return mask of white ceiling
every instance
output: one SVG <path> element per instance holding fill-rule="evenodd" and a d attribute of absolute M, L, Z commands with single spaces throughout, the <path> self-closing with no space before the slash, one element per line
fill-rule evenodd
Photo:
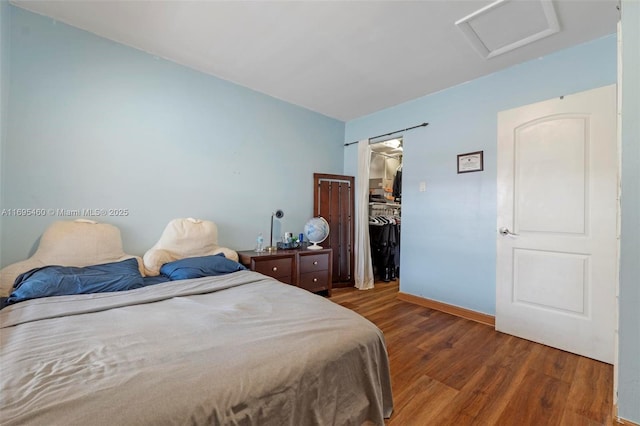
<path fill-rule="evenodd" d="M 504 54 L 486 60 L 478 54 L 454 23 L 492 2 L 484 0 L 397 1 L 154 1 L 35 1 L 15 0 L 15 5 L 99 35 L 340 120 L 346 121 L 450 87 L 525 61 L 615 32 L 618 18 L 617 0 L 553 0 L 561 32 Z M 518 22 L 517 13 L 503 13 L 505 31 L 527 27 L 526 19 Z M 493 37 L 503 29 L 497 24 Z M 530 3 L 535 0 L 512 0 Z"/>

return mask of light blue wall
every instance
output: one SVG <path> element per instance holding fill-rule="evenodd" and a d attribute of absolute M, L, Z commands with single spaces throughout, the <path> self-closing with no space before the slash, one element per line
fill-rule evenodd
<path fill-rule="evenodd" d="M 622 141 L 621 217 L 619 315 L 618 410 L 619 416 L 640 425 L 640 3 L 634 0 L 624 0 L 622 4 L 622 125 L 621 133 Z"/>
<path fill-rule="evenodd" d="M 616 83 L 616 36 L 612 35 L 501 71 L 485 77 L 348 122 L 346 128 L 345 141 L 352 141 L 427 122 L 430 126 L 405 133 L 404 141 L 400 291 L 489 314 L 495 314 L 496 216 L 496 162 L 497 112 L 562 95 Z M 484 172 L 457 175 L 456 154 L 484 150 Z M 357 145 L 345 148 L 345 173 L 356 175 Z M 426 182 L 426 192 L 418 192 L 420 181 Z"/>
<path fill-rule="evenodd" d="M 120 208 L 129 210 L 129 216 L 98 218 L 121 227 L 126 251 L 140 255 L 156 242 L 165 225 L 173 218 L 190 216 L 213 220 L 218 224 L 221 244 L 237 249 L 253 249 L 258 231 L 268 237 L 271 212 L 281 208 L 286 216 L 276 226 L 277 235 L 284 231 L 299 232 L 312 213 L 313 172 L 341 173 L 344 123 L 110 41 L 10 5 L 12 28 L 10 58 L 10 116 L 3 154 L 6 166 L 2 169 L 3 208 L 42 208 L 49 209 Z M 51 221 L 73 217 L 48 217 L 3 217 L 2 265 L 23 259 L 32 251 L 37 238 Z"/>
<path fill-rule="evenodd" d="M 10 48 L 9 44 L 10 36 L 10 6 L 8 1 L 0 0 L 0 177 L 2 177 L 3 163 L 3 149 L 6 137 L 6 126 L 8 114 L 8 95 L 9 73 L 9 54 Z M 0 181 L 0 206 L 3 205 L 4 192 L 2 183 Z M 0 241 L 3 233 L 2 226 L 2 218 L 0 215 Z M 0 244 L 0 265 L 2 260 L 2 244 Z"/>

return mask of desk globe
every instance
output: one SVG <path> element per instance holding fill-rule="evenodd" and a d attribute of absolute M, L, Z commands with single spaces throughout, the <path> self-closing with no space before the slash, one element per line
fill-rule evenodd
<path fill-rule="evenodd" d="M 304 225 L 303 233 L 309 242 L 313 243 L 312 245 L 307 247 L 307 249 L 314 250 L 318 250 L 324 248 L 318 244 L 326 239 L 329 234 L 330 230 L 328 222 L 322 217 L 320 216 L 311 219 Z"/>

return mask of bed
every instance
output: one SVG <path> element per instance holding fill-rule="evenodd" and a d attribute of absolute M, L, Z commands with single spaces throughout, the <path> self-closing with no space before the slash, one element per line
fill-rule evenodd
<path fill-rule="evenodd" d="M 33 298 L 9 305 L 0 311 L 0 393 L 0 423 L 4 425 L 149 424 L 282 425 L 382 425 L 393 409 L 388 362 L 383 334 L 372 323 L 355 313 L 319 296 L 251 271 L 241 269 L 220 275 L 168 281 L 129 290 Z"/>

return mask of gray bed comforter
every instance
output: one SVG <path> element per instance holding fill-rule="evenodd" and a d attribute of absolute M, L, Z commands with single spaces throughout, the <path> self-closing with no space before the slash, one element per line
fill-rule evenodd
<path fill-rule="evenodd" d="M 355 313 L 321 297 L 250 271 L 241 271 L 230 275 L 166 283 L 125 292 L 53 297 L 23 302 L 0 310 L 0 425 L 153 425 L 176 424 L 221 425 L 339 425 L 384 424 L 383 418 L 391 415 L 392 401 L 388 361 L 383 335 L 372 323 Z"/>

